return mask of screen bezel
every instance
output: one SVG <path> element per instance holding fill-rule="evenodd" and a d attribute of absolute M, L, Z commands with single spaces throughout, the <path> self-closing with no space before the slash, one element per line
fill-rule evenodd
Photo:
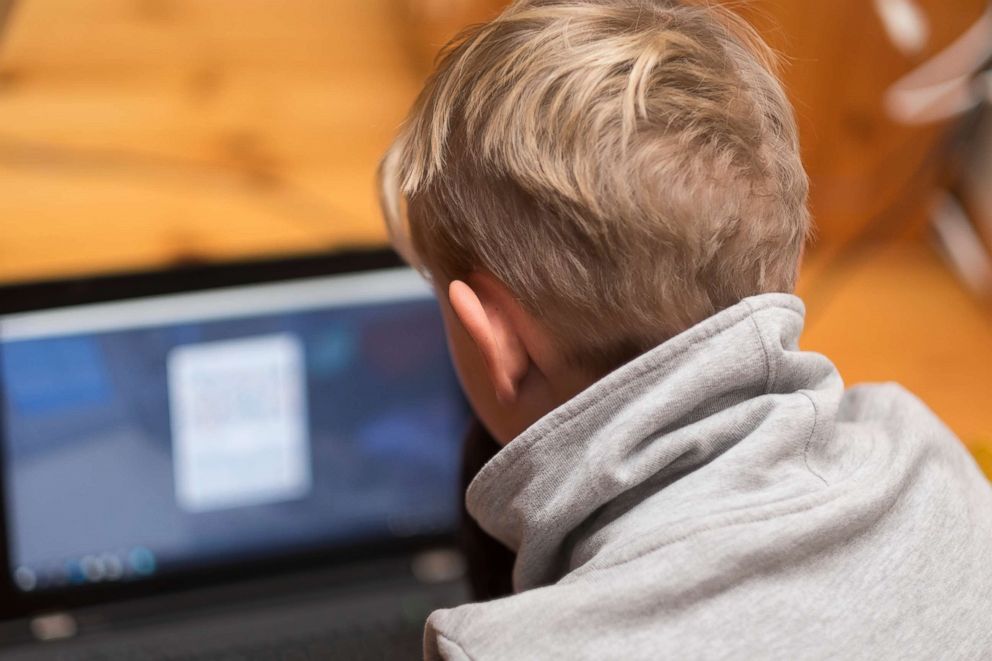
<path fill-rule="evenodd" d="M 50 309 L 84 304 L 130 300 L 152 296 L 206 291 L 248 285 L 287 282 L 300 279 L 376 271 L 404 266 L 402 259 L 390 249 L 367 249 L 233 262 L 184 265 L 176 268 L 14 284 L 0 286 L 0 315 Z M 136 581 L 96 584 L 39 592 L 22 592 L 13 583 L 9 564 L 5 471 L 6 451 L 0 446 L 0 620 L 23 618 L 39 613 L 71 609 L 246 580 L 263 576 L 270 577 L 395 555 L 409 554 L 421 549 L 455 544 L 455 530 L 440 534 L 419 535 L 382 541 L 289 551 L 277 557 L 236 560 Z M 0 406 L 0 436 L 4 433 L 3 410 Z M 5 386 L 0 381 L 0 395 Z"/>

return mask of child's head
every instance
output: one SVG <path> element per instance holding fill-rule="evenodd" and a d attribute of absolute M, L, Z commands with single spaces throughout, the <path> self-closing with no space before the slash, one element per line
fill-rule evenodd
<path fill-rule="evenodd" d="M 564 367 L 595 377 L 606 372 L 742 298 L 764 292 L 792 290 L 808 224 L 806 175 L 801 164 L 792 110 L 771 69 L 771 52 L 745 23 L 726 10 L 666 0 L 519 0 L 492 22 L 470 30 L 447 48 L 385 159 L 380 172 L 385 213 L 397 247 L 442 285 L 465 280 L 471 290 L 503 289 L 508 304 L 544 339 Z"/>

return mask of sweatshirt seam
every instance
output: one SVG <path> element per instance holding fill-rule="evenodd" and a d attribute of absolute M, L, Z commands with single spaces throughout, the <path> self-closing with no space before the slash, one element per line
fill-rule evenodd
<path fill-rule="evenodd" d="M 464 657 L 470 661 L 474 658 L 466 651 L 463 645 L 459 642 L 440 632 L 441 631 L 436 631 L 436 636 L 440 639 L 442 639 L 450 643 L 459 650 Z"/>
<path fill-rule="evenodd" d="M 814 400 L 807 392 L 801 390 L 797 393 L 803 395 L 812 407 L 813 417 L 809 434 L 803 446 L 803 462 L 806 470 L 820 480 L 825 486 L 829 486 L 828 481 L 819 473 L 813 469 L 809 461 L 809 452 L 820 417 L 818 408 Z M 776 372 L 773 368 L 768 349 L 766 345 L 765 338 L 755 318 L 757 312 L 752 307 L 749 301 L 745 301 L 752 313 L 749 317 L 752 323 L 764 356 L 767 371 L 765 393 L 773 393 L 777 379 Z"/>
<path fill-rule="evenodd" d="M 744 301 L 752 312 L 748 317 L 750 320 L 763 354 L 766 368 L 766 379 L 764 391 L 768 393 L 772 392 L 773 381 L 772 366 L 768 350 L 765 343 L 764 337 L 755 319 L 756 312 L 751 305 L 749 301 Z"/>
<path fill-rule="evenodd" d="M 803 458 L 804 464 L 807 470 L 821 481 L 825 486 L 829 486 L 829 482 L 819 473 L 813 469 L 809 461 L 809 453 L 816 429 L 820 419 L 819 410 L 814 400 L 807 392 L 801 390 L 797 393 L 804 396 L 811 406 L 813 411 L 813 420 L 810 429 L 803 451 Z"/>

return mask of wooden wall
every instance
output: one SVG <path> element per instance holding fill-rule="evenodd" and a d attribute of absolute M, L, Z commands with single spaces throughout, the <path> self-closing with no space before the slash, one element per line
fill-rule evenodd
<path fill-rule="evenodd" d="M 333 245 L 383 241 L 373 188 L 373 173 L 380 156 L 414 96 L 419 77 L 390 0 L 22 0 L 15 5 L 0 53 L 0 279 L 19 279 L 96 270 L 129 268 L 178 260 L 318 249 Z"/>
<path fill-rule="evenodd" d="M 892 84 L 948 46 L 977 21 L 987 6 L 986 0 L 908 0 L 899 4 L 919 10 L 928 37 L 917 52 L 907 53 L 894 45 L 875 6 L 885 3 L 862 0 L 808 0 L 801 2 L 757 0 L 739 4 L 741 13 L 756 26 L 774 48 L 783 54 L 782 78 L 794 104 L 801 133 L 804 162 L 812 180 L 811 201 L 821 243 L 846 242 L 888 210 L 897 206 L 903 210 L 904 219 L 886 224 L 884 235 L 892 236 L 919 229 L 928 200 L 924 193 L 940 177 L 934 154 L 949 129 L 948 122 L 911 126 L 895 121 L 885 107 L 885 92 Z"/>

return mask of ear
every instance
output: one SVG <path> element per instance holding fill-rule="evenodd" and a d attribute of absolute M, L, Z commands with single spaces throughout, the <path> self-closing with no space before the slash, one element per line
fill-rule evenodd
<path fill-rule="evenodd" d="M 474 287 L 462 281 L 452 281 L 449 286 L 448 296 L 451 309 L 480 353 L 497 398 L 503 405 L 512 404 L 518 397 L 521 383 L 528 371 L 531 361 L 520 332 L 514 321 L 517 317 L 509 307 L 518 304 L 515 299 L 502 284 L 490 276 L 480 275 L 471 279 Z"/>

